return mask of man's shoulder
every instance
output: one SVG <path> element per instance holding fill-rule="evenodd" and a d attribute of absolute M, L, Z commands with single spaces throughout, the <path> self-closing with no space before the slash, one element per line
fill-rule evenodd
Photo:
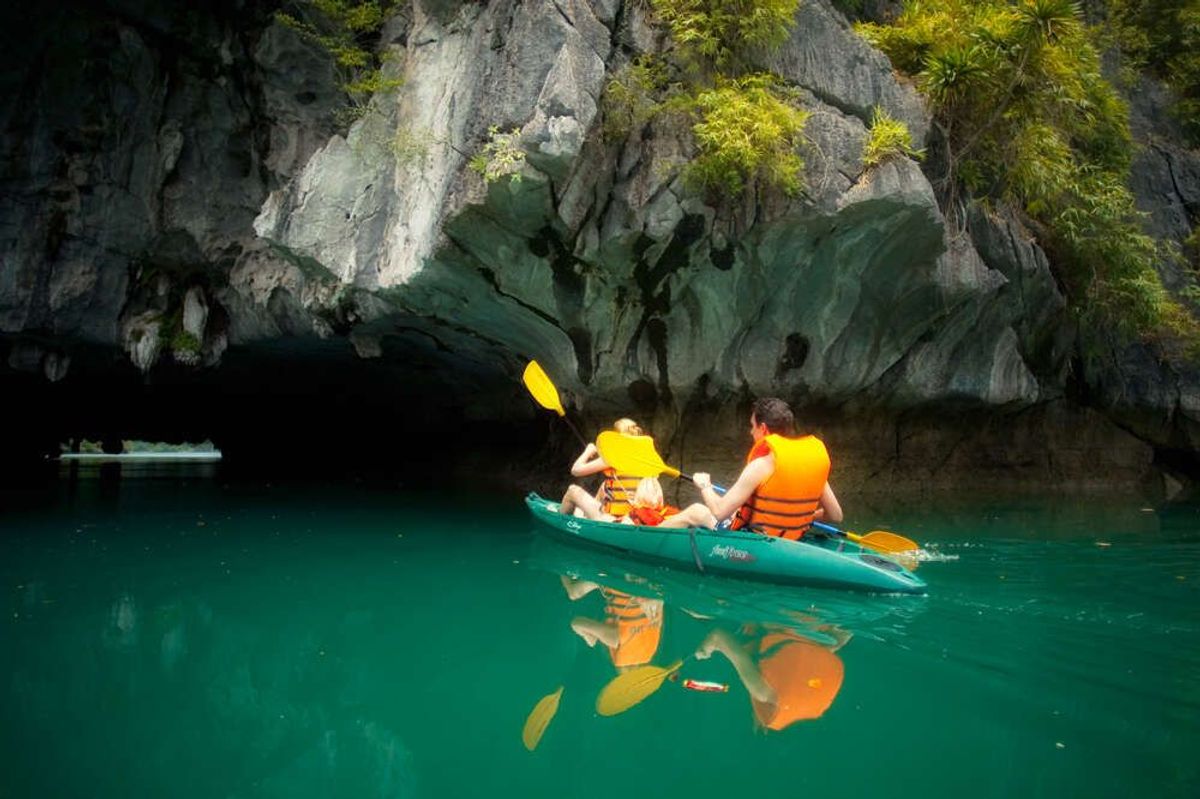
<path fill-rule="evenodd" d="M 760 483 L 769 477 L 774 472 L 775 466 L 775 459 L 774 454 L 769 451 L 765 454 L 755 458 L 746 465 L 743 474 L 756 477 L 756 482 Z"/>

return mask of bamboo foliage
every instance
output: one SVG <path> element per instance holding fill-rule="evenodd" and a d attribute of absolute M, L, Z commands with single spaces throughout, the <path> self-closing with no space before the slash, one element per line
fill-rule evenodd
<path fill-rule="evenodd" d="M 940 140 L 931 170 L 952 220 L 959 206 L 959 192 L 1002 200 L 1023 210 L 1061 271 L 1077 309 L 1089 328 L 1148 338 L 1184 339 L 1194 348 L 1200 341 L 1200 326 L 1164 289 L 1155 267 L 1167 256 L 1143 230 L 1127 181 L 1133 147 L 1125 104 L 1101 74 L 1096 32 L 1084 24 L 1078 3 L 1071 0 L 909 0 L 893 25 L 858 24 L 856 30 L 887 54 L 897 69 L 912 76 L 931 104 Z"/>

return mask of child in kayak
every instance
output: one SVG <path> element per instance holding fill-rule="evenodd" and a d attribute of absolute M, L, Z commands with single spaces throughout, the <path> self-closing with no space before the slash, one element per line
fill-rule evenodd
<path fill-rule="evenodd" d="M 628 514 L 619 519 L 603 511 L 599 501 L 577 485 L 570 486 L 564 496 L 559 509 L 561 513 L 575 513 L 591 520 L 671 528 L 701 527 L 714 530 L 716 523 L 715 517 L 703 504 L 695 503 L 682 510 L 664 504 L 662 488 L 657 478 L 647 477 L 640 479 L 630 500 Z"/>
<path fill-rule="evenodd" d="M 717 520 L 703 504 L 696 503 L 683 510 L 665 504 L 661 485 L 658 479 L 653 477 L 645 477 L 640 480 L 631 503 L 630 512 L 621 522 L 629 524 L 670 528 L 701 527 L 713 529 Z"/>

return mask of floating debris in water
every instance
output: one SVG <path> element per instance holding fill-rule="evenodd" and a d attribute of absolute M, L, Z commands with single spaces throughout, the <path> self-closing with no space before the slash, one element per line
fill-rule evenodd
<path fill-rule="evenodd" d="M 1106 548 L 1111 547 L 1111 542 L 1103 541 L 1097 541 L 1095 546 L 1102 548 Z"/>
<path fill-rule="evenodd" d="M 699 692 L 720 693 L 728 692 L 729 688 L 729 684 L 700 680 L 696 680 L 689 678 L 681 681 L 682 687 L 686 689 Z"/>

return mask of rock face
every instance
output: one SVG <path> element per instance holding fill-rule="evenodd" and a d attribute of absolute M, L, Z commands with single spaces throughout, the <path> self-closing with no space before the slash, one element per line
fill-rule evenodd
<path fill-rule="evenodd" d="M 284 27 L 229 0 L 205 13 L 130 5 L 117 15 L 59 13 L 15 46 L 35 65 L 5 78 L 3 162 L 11 201 L 0 210 L 0 231 L 7 241 L 0 273 L 0 332 L 9 347 L 7 380 L 24 387 L 35 373 L 64 383 L 115 375 L 95 353 L 119 351 L 149 380 L 214 387 L 298 380 L 270 368 L 282 358 L 364 378 L 356 397 L 326 410 L 368 407 L 490 423 L 537 418 L 515 380 L 527 358 L 541 360 L 571 404 L 593 421 L 631 413 L 646 421 L 679 458 L 716 458 L 732 435 L 703 445 L 685 431 L 718 424 L 740 436 L 747 396 L 783 395 L 840 430 L 862 426 L 894 442 L 893 470 L 861 469 L 862 481 L 903 480 L 907 453 L 944 449 L 976 435 L 994 455 L 1006 438 L 980 431 L 978 419 L 1010 419 L 1028 435 L 1008 437 L 1013 452 L 991 460 L 1033 480 L 1087 475 L 1089 456 L 1027 460 L 1048 446 L 1044 432 L 1062 427 L 1122 461 L 1111 480 L 1129 485 L 1146 479 L 1156 446 L 1178 454 L 1197 452 L 1190 422 L 1140 425 L 1145 444 L 1076 405 L 1084 379 L 1123 425 L 1129 415 L 1109 387 L 1114 376 L 1136 373 L 1144 354 L 1106 372 L 1078 369 L 1074 331 L 1045 256 L 1014 216 L 974 209 L 962 229 L 947 225 L 919 164 L 900 158 L 865 171 L 860 157 L 872 108 L 883 106 L 923 142 L 930 125 L 921 100 L 824 0 L 803 2 L 791 40 L 761 62 L 797 88 L 809 113 L 803 193 L 789 199 L 761 186 L 737 199 L 714 200 L 686 186 L 681 169 L 695 151 L 686 121 L 666 114 L 616 140 L 603 135 L 605 85 L 633 56 L 667 46 L 643 3 L 614 0 L 412 2 L 383 29 L 388 75 L 404 81 L 398 90 L 378 95 L 349 129 L 337 129 L 333 113 L 342 101 L 329 59 Z M 489 140 L 514 131 L 526 158 L 516 178 L 487 183 L 467 165 Z M 1133 409 L 1192 408 L 1184 383 L 1140 377 Z M 1176 237 L 1197 210 L 1183 189 L 1162 235 Z M 923 471 L 921 482 L 951 482 L 979 460 L 948 457 L 952 474 Z M 901 433 L 916 418 L 943 420 L 907 440 Z M 1171 176 L 1192 167 L 1177 153 L 1164 161 Z M 871 448 L 867 439 L 845 433 L 845 446 Z M 364 429 L 382 421 L 349 412 Z M 1164 170 L 1147 165 L 1147 186 Z"/>

